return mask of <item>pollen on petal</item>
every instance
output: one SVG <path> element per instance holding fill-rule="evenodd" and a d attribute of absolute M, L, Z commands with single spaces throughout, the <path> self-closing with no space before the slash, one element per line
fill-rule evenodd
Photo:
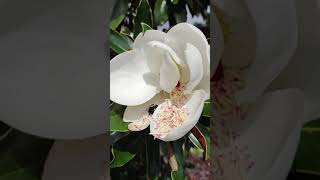
<path fill-rule="evenodd" d="M 187 97 L 185 95 L 184 91 L 186 88 L 186 87 L 185 83 L 183 83 L 179 81 L 176 86 L 175 89 L 172 90 L 170 94 L 171 99 L 172 103 L 176 105 L 178 107 L 182 107 L 185 103 L 187 99 Z"/>
<path fill-rule="evenodd" d="M 133 122 L 128 125 L 128 129 L 131 131 L 140 131 L 145 129 L 150 125 L 151 119 L 152 119 L 150 115 L 143 115 L 141 118 Z"/>
<path fill-rule="evenodd" d="M 161 139 L 168 135 L 171 130 L 182 125 L 182 123 L 186 120 L 189 113 L 188 113 L 187 109 L 183 107 L 179 107 L 175 104 L 170 101 L 172 100 L 165 100 L 167 101 L 160 106 L 159 105 L 160 110 L 159 111 L 154 118 L 155 124 L 154 130 L 151 134 L 156 138 Z"/>

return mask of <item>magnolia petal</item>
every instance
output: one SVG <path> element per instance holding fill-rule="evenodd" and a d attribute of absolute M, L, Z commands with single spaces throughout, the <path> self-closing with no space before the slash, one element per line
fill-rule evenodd
<path fill-rule="evenodd" d="M 143 104 L 136 106 L 127 106 L 127 107 L 124 113 L 123 117 L 123 121 L 126 122 L 133 122 L 138 120 L 142 118 L 143 116 L 148 114 L 148 110 L 151 105 L 157 105 L 162 103 L 166 97 L 165 96 L 163 93 L 160 93 L 155 96 L 155 97 Z"/>
<path fill-rule="evenodd" d="M 297 26 L 295 1 L 273 0 L 246 0 L 250 11 L 255 20 L 257 31 L 257 42 L 256 59 L 252 65 L 249 72 L 246 87 L 240 95 L 239 99 L 242 101 L 252 101 L 262 94 L 265 89 L 274 78 L 276 78 L 283 69 L 290 61 L 296 48 L 297 42 Z M 273 12 L 270 14 L 270 9 Z"/>
<path fill-rule="evenodd" d="M 188 133 L 197 123 L 200 117 L 202 112 L 205 99 L 205 92 L 202 90 L 196 90 L 191 94 L 189 99 L 183 107 L 187 109 L 188 113 L 187 119 L 180 126 L 173 129 L 164 137 L 159 138 L 164 141 L 174 141 L 178 139 L 179 139 Z M 155 131 L 155 122 L 152 121 L 150 125 L 150 131 L 152 135 Z M 158 107 L 154 114 L 155 117 L 159 111 L 157 113 Z"/>
<path fill-rule="evenodd" d="M 202 80 L 203 74 L 202 60 L 201 55 L 199 51 L 196 47 L 189 43 L 188 43 L 185 51 L 185 55 L 186 59 L 189 69 L 190 73 L 189 74 L 189 81 L 186 87 L 186 88 L 185 92 L 188 94 L 192 92 L 192 91 L 199 83 Z"/>
<path fill-rule="evenodd" d="M 150 125 L 151 121 L 151 116 L 146 115 L 140 119 L 135 121 L 128 124 L 128 129 L 131 131 L 141 131 L 145 129 Z"/>
<path fill-rule="evenodd" d="M 255 163 L 249 174 L 248 178 L 254 180 L 263 178 L 273 166 L 287 141 L 289 137 L 294 131 L 297 124 L 301 125 L 304 114 L 303 107 L 303 95 L 300 91 L 292 89 L 282 90 L 267 94 L 261 99 L 257 103 L 250 115 L 247 117 L 246 122 L 248 122 L 247 127 L 240 132 L 239 144 L 243 146 L 247 146 L 250 154 Z M 298 137 L 294 140 L 298 141 Z M 289 168 L 290 167 L 290 163 L 288 161 Z"/>
<path fill-rule="evenodd" d="M 200 30 L 196 27 L 190 24 L 186 23 L 179 23 L 170 29 L 167 34 L 169 39 L 174 41 L 178 43 L 180 48 L 185 49 L 187 44 L 188 43 L 189 43 L 195 46 L 200 52 L 202 57 L 202 61 L 204 69 L 204 75 L 210 75 L 210 61 L 209 52 L 210 47 L 206 38 L 202 31 Z"/>
<path fill-rule="evenodd" d="M 107 135 L 105 134 L 93 138 L 80 140 L 70 140 L 56 141 L 53 145 L 46 160 L 42 177 L 42 180 L 69 180 L 73 179 L 80 180 L 106 180 L 108 175 L 106 166 L 107 160 Z"/>
<path fill-rule="evenodd" d="M 128 105 L 130 106 L 143 104 L 155 96 L 158 92 L 157 86 L 158 86 L 156 77 L 150 72 L 150 68 L 148 67 L 146 58 L 143 54 L 136 50 L 125 52 L 118 55 L 110 61 L 110 99 L 115 102 L 122 105 Z"/>
<path fill-rule="evenodd" d="M 286 143 L 284 147 L 278 155 L 278 157 L 273 166 L 264 177 L 263 180 L 282 180 L 286 179 L 290 171 L 292 165 L 291 165 L 294 160 L 294 159 L 298 145 L 300 136 L 300 132 L 302 127 L 300 122 L 298 122 L 295 128 L 291 133 L 291 134 L 288 138 Z"/>
<path fill-rule="evenodd" d="M 1 51 L 0 56 L 0 119 L 12 127 L 31 134 L 48 138 L 69 139 L 92 137 L 106 132 L 107 123 L 106 118 L 106 105 L 104 100 L 107 95 L 107 88 L 106 63 L 105 59 L 106 49 L 103 44 L 107 41 L 105 36 L 106 20 L 110 11 L 107 1 L 96 0 L 88 1 L 14 1 L 0 0 L 1 25 L 0 46 Z"/>
<path fill-rule="evenodd" d="M 175 88 L 180 78 L 180 73 L 178 67 L 174 62 L 168 53 L 166 53 L 166 59 L 165 57 L 160 68 L 160 88 L 165 91 L 169 93 Z"/>
<path fill-rule="evenodd" d="M 206 100 L 210 99 L 210 77 L 208 76 L 204 76 L 197 86 L 196 86 L 195 90 L 204 90 L 206 94 L 205 98 Z"/>
<path fill-rule="evenodd" d="M 148 42 L 153 41 L 165 42 L 167 38 L 167 34 L 161 31 L 155 30 L 147 30 L 146 32 L 142 33 L 139 34 L 134 41 L 132 47 L 133 45 L 133 49 L 139 49 L 144 47 Z"/>
<path fill-rule="evenodd" d="M 305 95 L 305 110 L 306 116 L 304 120 L 305 123 L 309 121 L 314 120 L 320 117 L 320 94 L 319 96 L 320 86 L 318 78 L 319 76 L 319 67 L 320 69 L 319 60 L 320 55 L 319 50 L 310 48 L 310 50 L 306 45 L 306 48 L 298 48 L 295 55 L 288 66 L 270 85 L 268 90 L 273 90 L 285 88 L 297 88 L 303 91 Z"/>
<path fill-rule="evenodd" d="M 156 48 L 162 49 L 164 53 L 165 52 L 168 53 L 174 61 L 178 64 L 182 64 L 183 62 L 184 61 L 180 58 L 178 56 L 171 47 L 166 44 L 159 41 L 152 41 L 147 44 L 150 46 Z"/>
<path fill-rule="evenodd" d="M 182 62 L 180 58 L 178 57 L 176 53 L 172 48 L 165 44 L 159 41 L 149 41 L 144 48 L 143 52 L 144 52 L 147 58 L 147 62 L 149 67 L 150 68 L 152 73 L 160 76 L 160 68 L 165 58 L 166 60 L 167 56 L 166 54 L 168 54 L 170 55 L 170 59 L 173 59 L 176 63 L 181 64 Z"/>
<path fill-rule="evenodd" d="M 318 14 L 319 9 L 315 1 L 297 1 L 297 11 L 299 31 L 299 42 L 298 47 L 294 56 L 286 68 L 274 81 L 270 86 L 270 89 L 289 88 L 298 88 L 302 90 L 305 94 L 306 99 L 305 103 L 306 107 L 306 118 L 303 120 L 306 122 L 320 118 L 320 93 L 319 72 L 320 66 L 319 62 L 320 56 L 319 46 L 320 36 L 320 27 L 318 23 L 314 23 L 320 18 L 319 12 Z"/>

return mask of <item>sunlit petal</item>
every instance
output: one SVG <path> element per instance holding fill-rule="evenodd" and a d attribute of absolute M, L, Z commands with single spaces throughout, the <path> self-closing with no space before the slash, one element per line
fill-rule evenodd
<path fill-rule="evenodd" d="M 158 87 L 157 79 L 151 72 L 149 67 L 148 67 L 146 58 L 143 53 L 136 50 L 132 50 L 121 54 L 112 59 L 110 63 L 110 99 L 115 102 L 122 105 L 138 105 L 142 104 L 146 102 L 156 95 L 158 92 L 157 85 Z"/>

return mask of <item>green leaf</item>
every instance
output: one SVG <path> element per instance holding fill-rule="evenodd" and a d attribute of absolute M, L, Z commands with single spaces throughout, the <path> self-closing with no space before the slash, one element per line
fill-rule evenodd
<path fill-rule="evenodd" d="M 110 108 L 110 131 L 113 132 L 125 132 L 129 131 L 128 128 L 128 123 L 124 122 L 123 119 L 123 115 L 126 107 L 115 103 L 113 103 L 113 104 Z"/>
<path fill-rule="evenodd" d="M 117 132 L 125 132 L 129 131 L 128 128 L 128 123 L 124 122 L 122 118 L 123 117 L 119 115 L 119 114 L 114 111 L 110 111 L 110 131 Z"/>
<path fill-rule="evenodd" d="M 123 26 L 120 31 L 121 32 L 119 33 L 127 36 L 133 38 L 133 34 L 129 28 L 125 26 Z"/>
<path fill-rule="evenodd" d="M 199 123 L 196 126 L 202 134 L 206 141 L 207 148 L 206 152 L 207 154 L 207 158 L 208 160 L 211 156 L 212 151 L 213 152 L 212 148 L 211 139 L 210 127 L 207 127 Z"/>
<path fill-rule="evenodd" d="M 128 4 L 129 4 L 129 0 L 117 0 L 114 5 L 111 17 L 110 26 L 110 28 L 114 30 L 118 27 L 125 17 L 129 7 Z"/>
<path fill-rule="evenodd" d="M 209 158 L 209 152 L 210 140 L 209 142 L 205 135 L 202 131 L 206 131 L 205 130 L 204 128 L 201 128 L 201 131 L 196 125 L 193 129 L 192 127 L 191 134 L 195 137 L 196 137 L 197 142 L 194 143 L 197 143 L 198 142 L 197 146 L 199 146 L 200 143 L 200 148 L 204 150 L 204 156 L 205 160 L 208 160 Z M 193 139 L 191 140 L 195 141 L 195 139 Z M 209 137 L 208 137 L 209 139 L 211 138 Z M 200 128 L 200 125 L 199 126 Z"/>
<path fill-rule="evenodd" d="M 183 11 L 179 11 L 175 13 L 174 14 L 175 20 L 177 24 L 181 23 L 186 22 L 187 18 L 186 16 L 187 16 L 186 10 L 185 12 Z"/>
<path fill-rule="evenodd" d="M 295 167 L 294 167 L 296 172 L 308 174 L 319 175 L 320 177 L 320 146 L 319 142 L 320 136 L 320 120 L 318 120 L 310 123 L 304 126 L 302 130 L 300 142 L 295 161 Z"/>
<path fill-rule="evenodd" d="M 189 133 L 188 137 L 192 144 L 199 149 L 202 149 L 202 147 L 196 136 L 192 133 Z"/>
<path fill-rule="evenodd" d="M 160 167 L 159 165 L 161 161 L 160 160 L 160 147 L 159 140 L 156 140 L 151 136 L 147 133 L 145 135 L 145 141 L 146 157 L 147 175 L 150 180 L 158 179 L 158 178 L 160 171 Z M 147 130 L 146 132 L 148 132 Z"/>
<path fill-rule="evenodd" d="M 110 167 L 112 168 L 116 168 L 124 166 L 134 158 L 136 157 L 137 152 L 141 152 L 141 149 L 143 145 L 144 140 L 141 135 L 141 133 L 136 132 L 132 132 L 118 141 L 111 147 L 111 149 L 112 159 L 110 163 Z"/>
<path fill-rule="evenodd" d="M 128 151 L 118 149 L 117 147 L 112 147 L 111 152 L 114 158 L 113 159 L 110 165 L 111 168 L 115 168 L 124 166 L 127 163 L 135 157 L 135 154 L 132 153 Z"/>
<path fill-rule="evenodd" d="M 148 30 L 153 30 L 151 29 L 153 28 L 148 25 L 144 23 L 141 23 L 141 25 L 143 33 L 147 31 Z"/>
<path fill-rule="evenodd" d="M 118 141 L 125 137 L 131 133 L 131 131 L 127 131 L 129 132 L 111 132 L 110 137 L 110 144 L 112 145 L 114 144 Z"/>
<path fill-rule="evenodd" d="M 130 45 L 128 39 L 123 35 L 111 29 L 110 32 L 111 49 L 117 53 L 119 54 L 129 50 L 130 49 Z"/>
<path fill-rule="evenodd" d="M 156 0 L 154 10 L 154 19 L 156 24 L 162 24 L 168 20 L 168 10 L 167 1 L 165 0 Z"/>
<path fill-rule="evenodd" d="M 172 171 L 171 174 L 171 178 L 174 180 L 183 180 L 185 179 L 184 170 L 184 163 L 185 165 L 183 151 L 182 147 L 183 143 L 183 139 L 181 139 L 173 142 L 172 142 L 170 147 L 172 147 L 173 153 L 178 166 L 178 169 L 176 171 Z"/>
<path fill-rule="evenodd" d="M 179 2 L 179 0 L 172 0 L 170 1 L 174 4 L 178 4 Z"/>
<path fill-rule="evenodd" d="M 8 134 L 6 138 L 1 141 L 0 146 L 0 179 L 7 180 L 40 180 L 43 166 L 44 166 L 45 160 L 50 149 L 53 141 L 36 137 L 22 133 L 16 130 L 12 130 L 11 134 Z"/>
<path fill-rule="evenodd" d="M 187 12 L 186 7 L 184 3 L 180 3 L 176 5 L 173 10 L 174 13 L 173 14 L 175 20 L 177 24 L 179 23 L 186 22 L 187 20 Z"/>
<path fill-rule="evenodd" d="M 152 27 L 153 27 L 153 17 L 151 8 L 148 0 L 140 0 L 140 1 L 139 5 L 137 9 L 137 13 L 134 19 L 134 37 L 138 37 L 136 36 L 141 32 L 143 32 L 142 28 L 141 23 L 144 23 Z"/>
<path fill-rule="evenodd" d="M 211 108 L 211 104 L 210 99 L 209 101 L 205 101 L 203 109 L 202 116 L 209 117 L 211 117 L 210 112 Z"/>
<path fill-rule="evenodd" d="M 120 15 L 119 17 L 115 19 L 110 22 L 110 28 L 113 30 L 115 30 L 121 23 L 124 19 L 125 17 L 125 15 Z"/>

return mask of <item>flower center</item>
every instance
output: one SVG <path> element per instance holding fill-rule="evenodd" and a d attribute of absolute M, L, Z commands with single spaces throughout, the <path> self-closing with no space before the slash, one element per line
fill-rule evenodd
<path fill-rule="evenodd" d="M 157 139 L 163 138 L 167 135 L 168 135 L 171 130 L 182 125 L 185 120 L 186 120 L 189 113 L 185 107 L 183 107 L 187 99 L 183 92 L 185 88 L 184 84 L 180 82 L 178 82 L 176 87 L 170 94 L 171 99 L 168 99 L 162 104 L 158 107 L 157 111 L 158 111 L 153 118 L 153 119 L 155 123 L 154 131 L 152 134 L 155 138 L 159 138 Z"/>
<path fill-rule="evenodd" d="M 148 127 L 150 123 L 151 117 L 149 114 L 144 114 L 141 118 L 135 121 L 128 124 L 128 129 L 131 131 L 139 131 L 143 130 Z"/>
<path fill-rule="evenodd" d="M 187 97 L 185 96 L 184 91 L 186 88 L 186 84 L 179 81 L 178 82 L 175 88 L 175 89 L 172 90 L 170 94 L 170 96 L 172 103 L 178 107 L 182 107 L 185 103 L 187 101 Z"/>
<path fill-rule="evenodd" d="M 170 131 L 174 128 L 181 126 L 183 122 L 187 119 L 188 113 L 187 109 L 183 107 L 179 107 L 174 104 L 173 104 L 171 100 L 166 100 L 165 103 L 161 104 L 159 111 L 154 118 L 155 122 L 154 132 L 151 134 L 156 138 L 163 138 L 167 135 L 168 135 Z"/>

